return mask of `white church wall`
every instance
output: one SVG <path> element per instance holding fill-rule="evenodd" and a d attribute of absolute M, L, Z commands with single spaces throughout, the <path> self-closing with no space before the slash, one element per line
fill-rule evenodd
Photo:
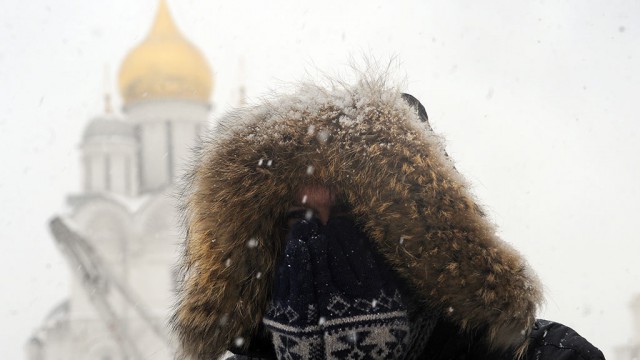
<path fill-rule="evenodd" d="M 631 311 L 632 315 L 632 343 L 638 348 L 640 348 L 640 294 L 636 294 L 633 298 L 630 304 Z"/>
<path fill-rule="evenodd" d="M 69 352 L 74 350 L 74 343 L 69 335 L 69 331 L 68 326 L 54 329 L 48 332 L 47 341 L 43 349 L 42 356 L 43 354 L 43 359 L 52 360 L 67 360 Z"/>
<path fill-rule="evenodd" d="M 96 343 L 91 345 L 87 355 L 87 359 L 108 360 L 116 360 L 122 358 L 121 353 L 116 343 L 112 341 L 107 338 L 101 339 Z"/>
<path fill-rule="evenodd" d="M 169 172 L 167 158 L 169 151 L 167 147 L 166 134 L 166 126 L 164 122 L 147 122 L 139 124 L 139 129 L 141 160 L 141 167 L 142 171 L 141 178 L 142 191 L 153 191 L 159 189 L 168 184 L 168 176 Z"/>
<path fill-rule="evenodd" d="M 127 160 L 128 156 L 125 154 L 113 154 L 110 158 L 110 163 L 111 173 L 107 175 L 110 177 L 110 190 L 115 193 L 120 194 L 127 194 L 129 189 L 127 183 L 128 179 L 125 175 L 127 167 Z"/>
<path fill-rule="evenodd" d="M 171 272 L 166 263 L 156 262 L 158 263 L 152 263 L 136 264 L 131 270 L 131 277 L 132 289 L 137 294 L 139 299 L 145 304 L 145 309 L 152 315 L 158 319 L 168 319 L 168 315 L 172 305 L 173 298 L 172 293 Z"/>
<path fill-rule="evenodd" d="M 83 157 L 83 162 L 85 166 L 85 173 L 83 181 L 85 190 L 91 192 L 97 192 L 102 191 L 131 196 L 137 194 L 137 145 L 132 138 L 103 137 L 96 137 L 86 142 L 82 145 Z"/>
<path fill-rule="evenodd" d="M 92 155 L 87 157 L 87 180 L 88 184 L 87 189 L 89 191 L 101 191 L 106 188 L 105 163 L 105 155 Z"/>
<path fill-rule="evenodd" d="M 128 177 L 129 187 L 130 185 L 128 195 L 134 197 L 132 196 L 137 196 L 140 192 L 140 172 L 139 159 L 137 149 L 131 153 L 128 159 L 128 170 L 125 172 L 125 176 Z"/>
<path fill-rule="evenodd" d="M 196 141 L 195 132 L 207 121 L 208 111 L 208 106 L 204 104 L 190 101 L 178 100 L 151 100 L 130 105 L 125 109 L 130 120 L 139 126 L 142 168 L 142 190 L 151 191 L 159 189 L 163 186 L 172 183 L 173 179 L 180 176 L 186 160 Z"/>
<path fill-rule="evenodd" d="M 131 283 L 147 307 L 158 317 L 166 318 L 173 301 L 173 269 L 178 251 L 178 242 L 179 236 L 175 197 L 175 188 L 171 187 L 164 192 L 157 195 L 136 213 L 135 230 L 137 234 L 133 245 L 135 250 L 131 252 Z"/>
<path fill-rule="evenodd" d="M 174 151 L 175 174 L 177 179 L 181 179 L 183 177 L 193 153 L 193 150 L 199 139 L 198 132 L 200 121 L 178 121 L 174 123 L 173 132 L 174 139 L 172 143 L 176 144 Z"/>
<path fill-rule="evenodd" d="M 156 122 L 158 118 L 178 120 L 192 122 L 199 122 L 207 119 L 209 115 L 209 110 L 210 106 L 201 102 L 175 99 L 158 99 L 154 100 L 142 101 L 129 105 L 124 109 L 129 119 L 137 123 L 148 122 Z"/>
<path fill-rule="evenodd" d="M 75 209 L 71 219 L 80 232 L 86 237 L 112 274 L 125 284 L 128 280 L 127 276 L 128 268 L 126 260 L 130 235 L 128 231 L 131 227 L 131 218 L 124 207 L 114 202 L 97 198 L 93 201 Z M 70 317 L 74 319 L 88 319 L 98 317 L 94 307 L 88 296 L 79 276 L 74 276 L 71 284 Z"/>

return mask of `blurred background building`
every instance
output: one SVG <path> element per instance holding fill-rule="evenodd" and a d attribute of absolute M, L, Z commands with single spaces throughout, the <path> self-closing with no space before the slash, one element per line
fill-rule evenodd
<path fill-rule="evenodd" d="M 52 231 L 62 253 L 69 262 L 73 275 L 68 299 L 55 307 L 27 344 L 27 356 L 29 360 L 84 359 L 114 360 L 121 359 L 171 359 L 173 355 L 166 324 L 177 280 L 174 268 L 179 240 L 178 221 L 173 194 L 177 193 L 176 181 L 207 123 L 211 107 L 210 99 L 213 87 L 211 69 L 200 51 L 180 33 L 164 0 L 160 0 L 153 24 L 146 38 L 131 51 L 121 65 L 119 73 L 119 90 L 124 103 L 121 115 L 113 111 L 109 94 L 105 94 L 105 112 L 87 122 L 79 150 L 83 169 L 83 192 L 68 196 L 68 207 L 51 224 Z"/>
<path fill-rule="evenodd" d="M 636 294 L 630 303 L 632 329 L 630 341 L 626 345 L 615 348 L 615 360 L 636 360 L 640 359 L 640 294 Z"/>

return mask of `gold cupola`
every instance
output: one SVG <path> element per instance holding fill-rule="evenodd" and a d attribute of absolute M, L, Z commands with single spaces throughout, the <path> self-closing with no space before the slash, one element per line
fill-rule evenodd
<path fill-rule="evenodd" d="M 143 41 L 127 55 L 120 69 L 119 78 L 119 87 L 125 106 L 140 101 L 155 99 L 182 99 L 198 101 L 208 103 L 212 90 L 212 73 L 205 59 L 199 50 L 180 33 L 172 18 L 165 0 L 160 0 L 156 16 L 150 32 L 144 41 Z"/>

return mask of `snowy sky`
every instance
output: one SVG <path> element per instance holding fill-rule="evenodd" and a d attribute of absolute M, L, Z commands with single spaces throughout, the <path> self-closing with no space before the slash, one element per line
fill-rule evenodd
<path fill-rule="evenodd" d="M 406 80 L 406 89 L 425 104 L 435 130 L 447 138 L 447 149 L 498 226 L 502 237 L 523 252 L 544 282 L 548 302 L 541 316 L 569 324 L 613 358 L 613 348 L 630 340 L 632 329 L 628 305 L 634 293 L 640 293 L 640 229 L 637 225 L 640 212 L 639 120 L 637 106 L 640 82 L 640 1 L 571 1 L 357 1 L 268 1 L 168 0 L 177 25 L 206 55 L 215 73 L 214 101 L 217 114 L 235 103 L 238 80 L 245 80 L 250 101 L 293 81 L 327 74 L 348 74 L 350 58 L 366 55 L 384 60 L 394 58 L 395 73 Z M 157 0 L 113 0 L 106 2 L 71 0 L 0 0 L 0 203 L 0 359 L 22 359 L 24 342 L 52 308 L 67 295 L 70 273 L 46 228 L 47 219 L 64 209 L 64 196 L 80 189 L 78 144 L 84 126 L 92 116 L 101 113 L 105 64 L 111 68 L 111 89 L 116 92 L 115 79 L 124 55 L 146 35 L 155 12 Z"/>

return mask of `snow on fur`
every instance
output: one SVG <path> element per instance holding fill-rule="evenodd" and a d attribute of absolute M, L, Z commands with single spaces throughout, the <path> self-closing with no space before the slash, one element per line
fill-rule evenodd
<path fill-rule="evenodd" d="M 262 104 L 237 110 L 222 118 L 199 152 L 185 189 L 184 202 L 186 237 L 182 267 L 184 279 L 172 323 L 181 343 L 181 357 L 195 359 L 216 358 L 234 343 L 235 338 L 244 338 L 247 346 L 259 325 L 269 300 L 273 273 L 282 249 L 284 235 L 284 215 L 293 202 L 295 190 L 306 184 L 323 184 L 337 189 L 339 197 L 349 203 L 355 216 L 396 272 L 408 282 L 425 309 L 439 313 L 467 331 L 484 330 L 488 344 L 497 349 L 516 349 L 522 353 L 542 296 L 537 280 L 519 254 L 496 236 L 494 228 L 468 191 L 468 187 L 444 153 L 440 139 L 421 122 L 415 110 L 404 101 L 398 89 L 387 86 L 384 77 L 368 77 L 351 86 L 338 83 L 329 88 L 305 84 L 292 94 L 265 100 Z M 246 242 L 257 238 L 257 246 L 248 248 Z"/>

